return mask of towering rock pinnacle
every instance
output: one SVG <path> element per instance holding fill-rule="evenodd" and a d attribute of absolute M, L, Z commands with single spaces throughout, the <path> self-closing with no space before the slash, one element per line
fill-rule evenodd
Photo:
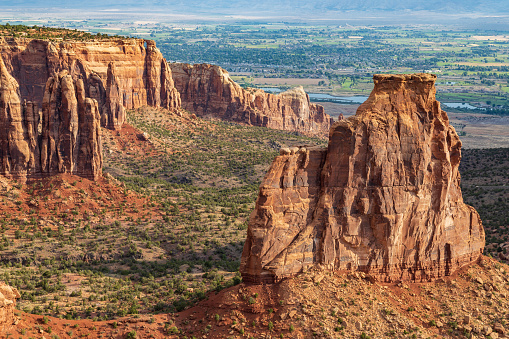
<path fill-rule="evenodd" d="M 175 110 L 181 107 L 181 100 L 180 95 L 177 89 L 175 88 L 173 79 L 171 69 L 168 63 L 165 59 L 161 59 L 161 83 L 160 94 L 161 106 L 167 109 L 171 110 Z"/>
<path fill-rule="evenodd" d="M 355 116 L 334 123 L 330 129 L 328 148 L 284 150 L 274 161 L 262 183 L 255 210 L 252 214 L 241 262 L 241 272 L 246 282 L 273 282 L 305 270 L 317 263 L 331 270 L 358 270 L 367 272 L 382 281 L 409 280 L 430 280 L 450 274 L 460 267 L 476 260 L 484 248 L 484 230 L 478 213 L 463 202 L 458 168 L 461 157 L 461 142 L 435 97 L 435 76 L 427 74 L 407 75 L 374 75 L 375 87 L 367 101 L 360 106 Z"/>
<path fill-rule="evenodd" d="M 109 63 L 108 65 L 106 87 L 106 101 L 101 120 L 103 126 L 116 130 L 121 129 L 122 126 L 126 118 L 121 91 L 114 63 Z"/>
<path fill-rule="evenodd" d="M 100 118 L 97 100 L 85 97 L 85 90 L 83 80 L 73 80 L 72 76 L 63 71 L 49 78 L 46 85 L 43 99 L 41 120 L 37 103 L 28 101 L 20 102 L 16 80 L 10 76 L 0 57 L 0 175 L 24 181 L 30 177 L 37 177 L 63 173 L 75 174 L 92 179 L 97 179 L 102 173 L 102 158 L 100 132 Z"/>
<path fill-rule="evenodd" d="M 77 152 L 78 124 L 78 107 L 73 78 L 65 73 L 56 75 L 48 80 L 45 93 L 43 100 L 43 114 L 42 119 L 43 123 L 42 134 L 42 171 L 45 173 L 72 173 L 74 170 L 75 160 Z"/>
<path fill-rule="evenodd" d="M 85 90 L 82 80 L 77 80 L 77 91 L 79 119 L 80 142 L 77 151 L 76 161 L 77 165 L 73 173 L 96 181 L 102 173 L 102 167 L 103 163 L 102 154 L 101 129 L 100 120 L 100 113 L 97 101 L 93 99 L 85 97 Z"/>
<path fill-rule="evenodd" d="M 27 172 L 27 165 L 30 160 L 30 152 L 29 145 L 25 139 L 25 131 L 23 113 L 19 95 L 19 87 L 17 82 L 9 73 L 6 68 L 2 58 L 0 56 L 0 174 L 9 177 L 17 178 L 18 176 L 25 177 Z"/>
<path fill-rule="evenodd" d="M 102 173 L 102 158 L 100 132 L 100 116 L 97 101 L 90 98 L 85 98 L 84 82 L 80 79 L 75 81 L 64 71 L 59 74 L 56 74 L 48 80 L 43 101 L 41 158 L 42 174 L 63 173 L 75 174 L 92 179 L 97 179 Z"/>

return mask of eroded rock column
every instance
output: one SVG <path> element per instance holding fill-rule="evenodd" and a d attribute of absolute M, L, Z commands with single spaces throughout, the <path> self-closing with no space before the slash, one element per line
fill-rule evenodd
<path fill-rule="evenodd" d="M 284 152 L 276 158 L 262 184 L 255 210 L 251 217 L 241 263 L 241 273 L 246 281 L 257 282 L 275 281 L 299 273 L 318 263 L 332 270 L 357 270 L 366 272 L 383 281 L 409 280 L 426 281 L 451 274 L 459 268 L 478 259 L 485 245 L 484 230 L 478 212 L 463 202 L 460 186 L 459 164 L 461 157 L 461 141 L 435 97 L 435 76 L 427 74 L 408 75 L 374 75 L 375 87 L 367 101 L 360 106 L 355 116 L 334 123 L 330 130 L 328 148 L 321 150 L 322 157 L 303 156 L 300 152 Z M 313 177 L 318 186 L 312 190 L 310 184 L 301 178 L 305 172 L 307 178 Z"/>

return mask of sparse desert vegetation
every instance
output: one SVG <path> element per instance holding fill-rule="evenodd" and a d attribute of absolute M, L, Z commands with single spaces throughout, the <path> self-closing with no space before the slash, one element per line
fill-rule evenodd
<path fill-rule="evenodd" d="M 206 297 L 208 291 L 221 289 L 239 282 L 238 267 L 249 215 L 254 206 L 260 180 L 280 147 L 302 144 L 325 145 L 324 141 L 286 132 L 200 119 L 186 112 L 172 113 L 165 110 L 146 107 L 128 114 L 129 124 L 120 131 L 103 130 L 106 178 L 97 183 L 67 175 L 30 182 L 26 185 L 2 183 L 2 230 L 0 279 L 21 290 L 23 295 L 17 306 L 25 312 L 71 319 L 87 318 L 97 320 L 113 319 L 130 314 L 154 314 L 179 311 Z M 508 157 L 507 149 L 464 150 L 461 167 L 464 199 L 479 210 L 487 230 L 487 253 L 493 256 L 506 253 Z"/>
<path fill-rule="evenodd" d="M 200 119 L 186 112 L 172 113 L 166 110 L 145 107 L 128 113 L 129 124 L 120 131 L 102 130 L 105 159 L 105 178 L 98 182 L 67 175 L 31 181 L 26 185 L 4 183 L 0 199 L 3 206 L 0 279 L 20 289 L 22 296 L 17 307 L 25 312 L 70 319 L 108 320 L 131 314 L 151 314 L 180 311 L 197 301 L 203 299 L 209 290 L 219 290 L 240 282 L 238 266 L 246 234 L 248 218 L 253 208 L 261 178 L 281 146 L 300 144 L 325 145 L 324 141 L 286 132 Z"/>
<path fill-rule="evenodd" d="M 462 189 L 464 201 L 476 208 L 482 218 L 486 233 L 486 245 L 485 253 L 492 256 L 500 259 L 507 260 L 505 255 L 509 254 L 509 159 L 509 148 L 499 148 L 495 149 L 468 149 L 463 151 L 463 155 L 460 166 L 460 170 L 462 175 Z"/>

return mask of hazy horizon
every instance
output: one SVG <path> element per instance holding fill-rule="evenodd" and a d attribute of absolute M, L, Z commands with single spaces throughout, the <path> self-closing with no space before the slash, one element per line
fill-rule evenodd
<path fill-rule="evenodd" d="M 183 1 L 153 0 L 140 1 L 128 0 L 123 1 L 115 0 L 104 1 L 92 0 L 85 3 L 81 2 L 56 0 L 48 1 L 36 0 L 32 1 L 24 0 L 5 1 L 1 0 L 0 5 L 1 10 L 0 21 L 29 19 L 40 20 L 55 18 L 74 20 L 84 19 L 149 20 L 162 22 L 197 21 L 231 22 L 240 21 L 278 21 L 329 24 L 376 25 L 399 24 L 441 24 L 491 29 L 509 29 L 509 2 L 497 0 L 454 0 L 444 1 L 434 0 L 424 3 L 418 0 L 403 1 L 399 0 L 361 0 L 354 3 L 345 0 L 312 2 L 302 0 L 273 2 L 262 0 L 255 3 L 247 0 L 235 1 L 210 1 L 206 2 L 193 0 Z"/>

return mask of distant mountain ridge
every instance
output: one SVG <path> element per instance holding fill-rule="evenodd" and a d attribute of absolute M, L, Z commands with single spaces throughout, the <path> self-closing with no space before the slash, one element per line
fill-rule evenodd
<path fill-rule="evenodd" d="M 439 12 L 443 14 L 474 13 L 485 13 L 496 14 L 509 13 L 509 2 L 500 0 L 449 0 L 445 1 L 435 0 L 424 2 L 417 0 L 365 0 L 351 1 L 341 0 L 311 1 L 297 0 L 293 1 L 287 0 L 276 2 L 265 0 L 254 2 L 246 0 L 234 1 L 205 1 L 191 0 L 187 1 L 153 0 L 138 1 L 132 0 L 111 0 L 107 1 L 91 0 L 84 3 L 71 1 L 59 0 L 43 1 L 18 0 L 10 1 L 0 0 L 0 7 L 65 8 L 74 9 L 78 8 L 97 9 L 120 8 L 131 9 L 135 8 L 146 9 L 165 9 L 178 12 L 187 12 L 237 14 L 256 13 L 270 14 L 285 13 L 289 14 L 306 13 L 310 15 L 315 15 L 326 12 L 333 12 L 356 11 L 363 12 L 392 11 L 424 11 Z"/>

